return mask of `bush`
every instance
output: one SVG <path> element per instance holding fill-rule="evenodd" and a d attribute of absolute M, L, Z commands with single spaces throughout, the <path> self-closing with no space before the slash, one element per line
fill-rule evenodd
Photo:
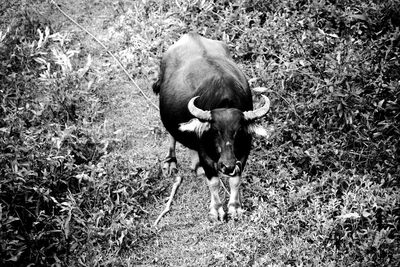
<path fill-rule="evenodd" d="M 1 81 L 0 108 L 0 161 L 1 169 L 0 173 L 1 247 L 1 265 L 25 265 L 32 263 L 43 265 L 65 262 L 69 251 L 71 230 L 71 225 L 74 221 L 73 208 L 73 195 L 80 192 L 86 181 L 79 180 L 79 174 L 86 170 L 88 165 L 97 162 L 104 153 L 102 144 L 80 126 L 82 121 L 97 117 L 100 106 L 90 87 L 89 64 L 80 69 L 71 60 L 77 52 L 70 48 L 67 36 L 51 32 L 48 26 L 25 13 L 19 16 L 9 28 L 0 34 Z"/>

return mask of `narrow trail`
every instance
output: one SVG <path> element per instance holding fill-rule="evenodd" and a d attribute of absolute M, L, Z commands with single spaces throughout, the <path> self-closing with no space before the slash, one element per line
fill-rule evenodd
<path fill-rule="evenodd" d="M 241 241 L 256 234 L 248 223 L 230 221 L 226 223 L 210 223 L 207 218 L 209 201 L 209 192 L 203 177 L 198 178 L 189 170 L 189 152 L 178 143 L 177 150 L 178 167 L 184 180 L 174 200 L 171 211 L 161 221 L 155 230 L 157 236 L 145 247 L 131 253 L 138 253 L 143 260 L 132 264 L 136 266 L 226 266 L 232 258 L 244 262 L 253 262 L 252 255 L 240 255 Z M 107 53 L 86 34 L 65 20 L 63 30 L 75 32 L 80 38 L 81 44 L 93 56 L 93 69 L 97 74 L 109 95 L 109 109 L 105 114 L 105 118 L 102 127 L 106 135 L 115 136 L 125 141 L 127 145 L 120 151 L 113 152 L 129 159 L 136 165 L 152 167 L 165 157 L 168 146 L 167 134 L 160 120 L 158 112 L 141 96 L 129 82 L 127 78 Z M 114 53 L 118 56 L 119 50 L 119 40 L 112 35 L 110 18 L 114 12 L 113 6 L 101 1 L 87 3 L 83 0 L 75 1 L 72 5 L 65 0 L 58 3 L 69 8 L 65 11 L 78 20 L 81 25 L 93 33 Z M 153 201 L 147 207 L 149 224 L 152 224 L 164 207 L 164 203 Z M 136 82 L 146 92 L 153 102 L 158 104 L 158 97 L 151 92 L 151 81 L 143 78 L 135 78 Z M 169 177 L 170 184 L 172 185 L 174 177 Z"/>

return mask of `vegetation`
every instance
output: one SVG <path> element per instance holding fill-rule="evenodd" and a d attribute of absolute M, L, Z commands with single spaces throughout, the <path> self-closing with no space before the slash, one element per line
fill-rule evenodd
<path fill-rule="evenodd" d="M 245 72 L 253 87 L 263 86 L 272 103 L 271 114 L 261 123 L 272 132 L 269 139 L 256 139 L 245 177 L 244 191 L 245 207 L 249 212 L 241 221 L 244 230 L 223 258 L 213 264 L 219 266 L 265 266 L 269 265 L 400 266 L 400 238 L 399 234 L 400 198 L 399 190 L 400 158 L 400 1 L 358 0 L 354 1 L 312 0 L 247 0 L 225 1 L 186 0 L 166 1 L 143 0 L 139 1 L 116 1 L 108 26 L 118 45 L 115 49 L 136 79 L 148 81 L 154 78 L 162 52 L 185 32 L 196 31 L 210 38 L 223 40 L 229 45 L 235 60 Z M 141 250 L 156 240 L 157 232 L 149 226 L 147 206 L 166 189 L 166 182 L 160 179 L 159 165 L 149 167 L 136 159 L 124 158 L 118 153 L 127 143 L 104 132 L 98 127 L 111 107 L 104 89 L 104 82 L 97 82 L 97 75 L 92 69 L 94 58 L 86 48 L 82 48 L 76 36 L 55 28 L 56 23 L 27 8 L 22 9 L 12 1 L 5 2 L 8 11 L 0 14 L 0 152 L 0 265 L 9 266 L 43 265 L 110 266 L 141 263 Z M 51 9 L 50 3 L 35 3 L 32 8 L 47 6 Z M 88 1 L 94 5 L 100 1 Z"/>
<path fill-rule="evenodd" d="M 1 177 L 0 186 L 1 244 L 0 257 L 2 266 L 26 266 L 31 263 L 44 266 L 53 265 L 63 265 L 71 261 L 83 264 L 90 258 L 91 248 L 99 244 L 107 246 L 110 240 L 122 246 L 120 240 L 124 238 L 134 244 L 141 235 L 141 230 L 137 230 L 137 218 L 144 215 L 142 205 L 150 191 L 151 186 L 159 175 L 158 167 L 145 169 L 108 153 L 120 144 L 96 137 L 95 131 L 87 127 L 102 119 L 103 107 L 101 92 L 94 85 L 94 75 L 91 71 L 91 56 L 85 51 L 74 46 L 69 35 L 51 31 L 47 24 L 34 15 L 22 12 L 0 36 L 1 71 L 0 117 Z M 125 222 L 125 216 L 129 224 L 121 228 L 119 219 Z M 152 187 L 152 193 L 157 192 L 157 185 Z"/>

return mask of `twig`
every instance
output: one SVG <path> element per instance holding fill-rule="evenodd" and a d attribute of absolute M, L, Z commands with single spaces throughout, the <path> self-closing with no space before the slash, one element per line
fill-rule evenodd
<path fill-rule="evenodd" d="M 128 77 L 130 81 L 137 89 L 148 102 L 157 110 L 159 110 L 158 106 L 151 101 L 151 100 L 137 84 L 130 75 L 118 58 L 116 58 L 112 52 L 108 50 L 106 46 L 98 39 L 91 33 L 72 18 L 62 10 L 54 0 L 51 0 L 51 3 L 66 17 L 77 26 L 85 32 L 94 39 L 97 43 L 101 45 L 104 49 L 118 64 L 122 69 L 124 72 Z"/>
<path fill-rule="evenodd" d="M 153 226 L 157 226 L 157 225 L 163 216 L 170 211 L 170 208 L 174 197 L 182 181 L 181 175 L 180 177 L 179 174 L 176 178 L 175 182 L 173 185 L 170 196 L 165 208 L 162 212 L 158 217 L 154 223 Z"/>
<path fill-rule="evenodd" d="M 227 188 L 223 180 L 224 179 L 220 179 L 221 183 L 222 186 L 225 191 L 228 195 L 229 197 L 230 195 L 230 193 Z"/>

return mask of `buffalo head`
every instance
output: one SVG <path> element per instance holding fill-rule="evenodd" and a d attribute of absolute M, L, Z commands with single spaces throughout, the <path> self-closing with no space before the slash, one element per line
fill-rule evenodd
<path fill-rule="evenodd" d="M 195 106 L 194 102 L 198 96 L 191 99 L 188 103 L 188 109 L 195 118 L 185 123 L 181 123 L 179 129 L 181 131 L 194 132 L 200 138 L 200 149 L 206 152 L 207 156 L 217 163 L 217 169 L 223 173 L 232 176 L 241 174 L 242 168 L 242 162 L 240 156 L 243 154 L 246 158 L 248 153 L 241 153 L 242 150 L 246 151 L 250 149 L 250 136 L 254 134 L 266 136 L 268 132 L 263 128 L 255 123 L 256 120 L 266 115 L 270 106 L 270 102 L 267 96 L 262 95 L 265 101 L 264 106 L 256 110 L 243 112 L 235 108 L 221 108 L 210 110 L 203 110 Z"/>

